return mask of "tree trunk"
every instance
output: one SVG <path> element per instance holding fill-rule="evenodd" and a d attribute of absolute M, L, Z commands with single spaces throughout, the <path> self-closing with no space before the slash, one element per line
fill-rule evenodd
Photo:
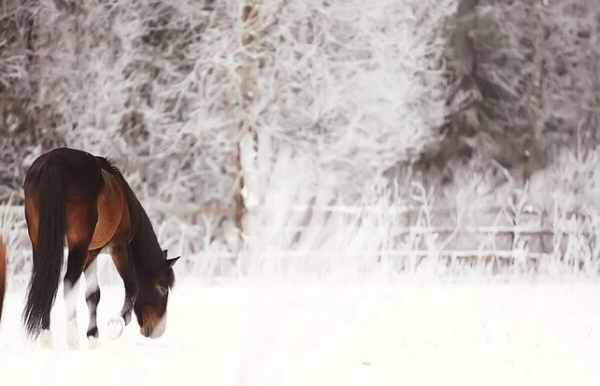
<path fill-rule="evenodd" d="M 242 113 L 241 122 L 231 129 L 231 136 L 235 138 L 235 148 L 232 155 L 232 161 L 237 174 L 234 198 L 234 223 L 239 232 L 240 236 L 248 231 L 248 220 L 249 204 L 255 197 L 257 193 L 255 185 L 256 181 L 255 175 L 256 169 L 257 134 L 255 129 L 252 111 L 253 104 L 257 97 L 258 60 L 247 54 L 241 68 L 241 92 Z M 241 42 L 246 52 L 253 53 L 259 49 L 256 36 L 259 7 L 258 0 L 247 0 L 242 10 L 243 30 Z"/>
<path fill-rule="evenodd" d="M 534 6 L 536 21 L 534 44 L 534 56 L 532 77 L 527 98 L 527 105 L 528 133 L 526 133 L 525 142 L 523 149 L 526 160 L 523 171 L 523 180 L 527 181 L 531 176 L 537 167 L 537 163 L 540 156 L 539 152 L 538 139 L 541 134 L 541 126 L 539 120 L 539 113 L 541 105 L 540 97 L 544 60 L 544 27 L 545 23 L 544 12 L 544 0 L 537 0 Z"/>

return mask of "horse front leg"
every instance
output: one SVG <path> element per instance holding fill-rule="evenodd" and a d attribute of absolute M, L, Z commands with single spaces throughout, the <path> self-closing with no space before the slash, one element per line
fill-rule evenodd
<path fill-rule="evenodd" d="M 111 337 L 116 339 L 120 336 L 125 326 L 129 324 L 131 320 L 131 316 L 138 292 L 138 284 L 133 264 L 129 245 L 126 243 L 111 246 L 111 255 L 116 268 L 124 283 L 125 291 L 125 299 L 121 311 L 119 315 L 111 319 L 109 326 L 111 330 Z"/>

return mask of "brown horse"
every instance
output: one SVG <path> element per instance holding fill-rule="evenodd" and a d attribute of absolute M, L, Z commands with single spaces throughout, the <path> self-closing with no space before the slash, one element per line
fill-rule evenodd
<path fill-rule="evenodd" d="M 2 236 L 0 236 L 0 322 L 1 320 L 5 290 L 6 272 L 6 251 Z"/>
<path fill-rule="evenodd" d="M 65 243 L 69 250 L 64 285 L 64 293 L 68 325 L 67 332 L 67 341 L 70 346 L 77 346 L 77 333 L 75 302 L 78 280 L 84 271 L 86 279 L 86 299 L 90 316 L 87 334 L 91 344 L 99 337 L 96 321 L 96 311 L 100 298 L 100 290 L 98 286 L 95 259 L 103 248 L 108 247 L 114 263 L 125 284 L 125 299 L 119 318 L 124 325 L 128 325 L 133 310 L 140 326 L 140 332 L 147 337 L 157 338 L 163 334 L 166 324 L 166 312 L 169 290 L 174 284 L 173 265 L 178 258 L 168 260 L 165 252 L 161 249 L 147 214 L 120 172 L 107 159 L 74 149 L 61 148 L 48 152 L 34 161 L 26 176 L 25 185 L 25 213 L 33 251 L 33 269 L 23 316 L 27 332 L 31 336 L 36 337 L 42 332 L 42 345 L 51 346 L 50 313 L 58 288 Z"/>

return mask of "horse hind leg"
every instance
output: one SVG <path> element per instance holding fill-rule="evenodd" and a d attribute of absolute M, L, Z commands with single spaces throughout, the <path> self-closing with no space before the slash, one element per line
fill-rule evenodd
<path fill-rule="evenodd" d="M 66 233 L 69 250 L 67 264 L 67 268 L 64 279 L 64 295 L 67 324 L 67 343 L 70 348 L 77 348 L 79 340 L 79 333 L 76 318 L 76 304 L 79 280 L 88 261 L 89 248 L 94 232 L 98 218 L 97 208 L 94 201 L 84 201 L 86 200 L 74 203 L 67 203 L 67 229 Z"/>
<path fill-rule="evenodd" d="M 67 269 L 64 280 L 64 296 L 67 321 L 67 343 L 70 348 L 74 348 L 78 347 L 79 337 L 79 332 L 76 319 L 76 302 L 78 294 L 78 288 L 79 280 L 83 271 L 84 264 L 86 263 L 88 252 L 88 243 L 70 248 L 69 252 Z"/>
<path fill-rule="evenodd" d="M 97 279 L 97 262 L 96 258 L 101 250 L 99 249 L 88 252 L 88 262 L 84 272 L 86 285 L 86 302 L 88 306 L 89 314 L 89 322 L 87 332 L 88 343 L 90 348 L 95 348 L 98 344 L 98 336 L 99 336 L 97 324 L 97 308 L 100 300 L 101 294 Z"/>

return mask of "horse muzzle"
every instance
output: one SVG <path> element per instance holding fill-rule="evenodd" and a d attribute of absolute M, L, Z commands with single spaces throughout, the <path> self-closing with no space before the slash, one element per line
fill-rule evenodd
<path fill-rule="evenodd" d="M 152 339 L 156 339 L 162 336 L 166 329 L 166 314 L 162 317 L 155 317 L 145 318 L 142 325 L 140 329 L 140 333 L 144 336 Z"/>

